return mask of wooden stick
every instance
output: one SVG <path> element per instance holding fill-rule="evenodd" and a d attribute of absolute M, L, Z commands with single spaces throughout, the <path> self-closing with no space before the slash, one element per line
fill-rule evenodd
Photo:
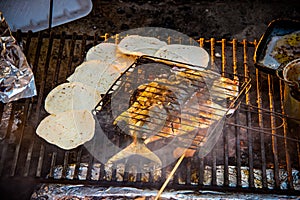
<path fill-rule="evenodd" d="M 168 177 L 160 189 L 155 199 L 156 200 L 158 200 L 160 197 L 165 188 L 169 182 L 171 178 L 172 178 L 175 173 L 177 169 L 181 163 L 185 156 L 185 150 L 184 152 L 179 159 L 172 170 Z"/>

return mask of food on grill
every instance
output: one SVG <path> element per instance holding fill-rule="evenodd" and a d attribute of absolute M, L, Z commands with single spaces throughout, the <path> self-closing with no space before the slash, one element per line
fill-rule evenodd
<path fill-rule="evenodd" d="M 118 45 L 118 50 L 123 53 L 126 54 L 137 56 L 147 55 L 150 56 L 154 56 L 158 49 L 159 49 L 163 46 L 167 45 L 167 43 L 153 37 L 148 37 L 136 35 L 129 35 L 122 39 Z"/>
<path fill-rule="evenodd" d="M 133 64 L 136 58 L 135 56 L 132 56 L 121 53 L 117 50 L 117 45 L 113 43 L 101 43 L 97 45 L 88 50 L 88 51 L 86 55 L 86 60 L 100 60 L 106 63 L 112 64 L 116 66 L 121 72 L 124 72 L 127 68 Z"/>
<path fill-rule="evenodd" d="M 52 90 L 50 92 L 47 96 L 45 100 L 45 109 L 48 113 L 53 114 L 58 114 L 58 113 L 70 110 L 92 110 L 97 104 L 101 99 L 101 96 L 99 92 L 93 88 L 82 83 L 78 82 L 72 82 L 70 83 L 64 83 L 59 85 Z"/>
<path fill-rule="evenodd" d="M 196 46 L 186 45 L 175 44 L 171 44 L 162 47 L 156 52 L 154 56 L 157 57 L 166 59 L 174 61 L 186 63 L 191 65 L 195 65 L 195 67 L 189 66 L 188 67 L 197 69 L 198 70 L 204 70 L 208 65 L 209 59 L 209 55 L 206 50 L 200 47 Z M 196 67 L 199 66 L 201 67 Z"/>
<path fill-rule="evenodd" d="M 278 40 L 275 43 L 273 51 L 271 52 L 271 56 L 275 58 L 279 63 L 286 63 L 300 57 L 300 31 L 296 31 L 289 34 L 285 35 L 281 37 L 274 38 Z"/>
<path fill-rule="evenodd" d="M 131 105 L 127 110 L 122 113 L 115 119 L 114 124 L 118 124 L 121 128 L 123 125 L 119 123 L 125 122 L 128 129 L 128 134 L 132 135 L 133 141 L 131 144 L 111 158 L 110 158 L 108 162 L 114 162 L 123 158 L 128 157 L 134 154 L 140 155 L 161 165 L 160 159 L 151 151 L 145 145 L 143 140 L 148 137 L 155 134 L 161 130 L 164 126 L 169 114 L 171 108 L 171 104 L 174 103 L 174 96 L 170 90 L 164 85 L 160 84 L 156 82 L 151 82 L 147 84 L 140 85 L 132 98 Z"/>
<path fill-rule="evenodd" d="M 48 116 L 42 120 L 36 130 L 37 135 L 44 139 L 48 142 L 66 150 L 75 148 L 80 145 L 92 139 L 94 135 L 95 127 L 95 122 L 93 116 L 90 111 L 86 110 L 71 110 L 60 113 L 54 115 L 54 114 Z"/>
<path fill-rule="evenodd" d="M 80 82 L 84 84 L 94 88 L 99 92 L 102 94 L 105 94 L 111 86 L 121 74 L 121 72 L 117 66 L 98 60 L 89 60 L 91 61 L 86 61 L 84 62 L 76 68 L 74 73 L 66 79 L 71 82 Z"/>

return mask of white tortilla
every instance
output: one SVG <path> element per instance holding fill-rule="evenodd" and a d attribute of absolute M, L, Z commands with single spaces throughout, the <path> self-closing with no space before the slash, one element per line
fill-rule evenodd
<path fill-rule="evenodd" d="M 94 88 L 99 92 L 104 95 L 121 74 L 121 71 L 115 65 L 107 63 L 102 61 L 96 60 L 89 60 L 91 61 L 86 61 L 84 62 L 76 68 L 74 73 L 66 79 L 71 82 L 80 82 L 84 84 Z"/>
<path fill-rule="evenodd" d="M 163 46 L 167 45 L 167 43 L 153 37 L 147 37 L 136 35 L 129 35 L 131 36 L 127 36 L 123 39 L 122 39 L 118 45 L 118 50 L 123 53 L 126 54 L 138 56 L 146 55 L 150 56 L 154 56 L 154 55 L 158 49 L 159 49 Z"/>
<path fill-rule="evenodd" d="M 209 60 L 209 55 L 206 50 L 202 48 L 197 46 L 186 45 L 174 44 L 170 44 L 172 45 L 167 45 L 162 47 L 156 52 L 154 56 L 157 57 L 175 61 L 180 62 L 186 63 L 191 65 L 195 65 L 195 67 L 190 67 L 190 68 L 199 70 L 203 70 L 208 66 Z M 202 67 L 197 67 L 197 66 L 201 66 Z"/>
<path fill-rule="evenodd" d="M 74 82 L 70 83 L 64 83 L 59 85 L 52 90 L 50 92 L 47 96 L 45 100 L 45 110 L 51 114 L 55 114 L 69 110 L 92 110 L 97 104 L 101 99 L 101 95 L 98 91 L 93 88 L 78 82 Z"/>
<path fill-rule="evenodd" d="M 60 113 L 56 115 L 50 115 L 43 119 L 40 123 L 36 130 L 37 135 L 44 139 L 48 142 L 66 150 L 76 148 L 76 147 L 85 143 L 93 138 L 95 130 L 95 121 L 90 111 L 84 110 L 76 110 L 72 111 L 68 111 Z"/>
<path fill-rule="evenodd" d="M 112 64 L 113 64 L 122 72 L 123 72 L 135 62 L 136 58 L 135 56 L 126 55 L 121 53 L 117 50 L 117 45 L 113 43 L 101 43 L 89 49 L 86 55 L 86 60 L 100 60 L 107 63 Z"/>

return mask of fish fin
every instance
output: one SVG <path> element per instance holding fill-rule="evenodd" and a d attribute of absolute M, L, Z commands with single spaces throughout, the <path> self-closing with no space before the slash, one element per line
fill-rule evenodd
<path fill-rule="evenodd" d="M 138 143 L 132 143 L 124 149 L 119 152 L 112 157 L 108 160 L 108 163 L 113 163 L 122 159 L 129 157 L 133 155 L 138 155 L 148 159 L 155 162 L 161 166 L 162 164 L 160 158 L 149 149 L 148 149 L 144 143 L 136 142 Z"/>

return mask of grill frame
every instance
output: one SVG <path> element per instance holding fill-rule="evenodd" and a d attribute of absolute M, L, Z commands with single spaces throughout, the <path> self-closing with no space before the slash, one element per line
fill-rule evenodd
<path fill-rule="evenodd" d="M 224 186 L 217 185 L 217 168 L 219 164 L 217 160 L 217 151 L 213 150 L 206 158 L 186 158 L 175 175 L 175 179 L 168 184 L 167 189 L 180 190 L 184 189 L 240 192 L 300 195 L 299 191 L 293 189 L 292 169 L 300 170 L 300 151 L 299 142 L 297 138 L 293 142 L 297 149 L 298 159 L 294 158 L 287 150 L 290 143 L 289 129 L 287 123 L 289 119 L 285 117 L 283 96 L 284 92 L 284 83 L 271 75 L 265 74 L 254 68 L 253 54 L 257 44 L 256 40 L 252 42 L 246 40 L 242 41 L 210 38 L 212 39 L 197 38 L 200 46 L 208 50 L 211 56 L 211 63 L 219 66 L 222 73 L 242 74 L 246 81 L 251 79 L 252 87 L 251 92 L 246 94 L 243 103 L 245 110 L 241 111 L 246 113 L 246 124 L 242 126 L 236 125 L 241 123 L 237 115 L 233 116 L 234 122 L 226 125 L 223 136 L 224 152 L 223 156 L 224 174 Z M 13 34 L 18 41 L 27 40 L 23 45 L 25 54 L 33 67 L 33 71 L 36 77 L 38 96 L 33 98 L 20 100 L 12 103 L 11 119 L 4 131 L 6 135 L 5 139 L 1 141 L 0 152 L 0 175 L 1 185 L 8 181 L 33 180 L 34 185 L 41 183 L 57 183 L 108 186 L 130 186 L 140 188 L 154 188 L 159 189 L 166 177 L 157 182 L 130 182 L 125 175 L 124 181 L 120 182 L 113 180 L 107 182 L 102 175 L 98 181 L 91 180 L 92 169 L 88 167 L 87 180 L 70 180 L 66 178 L 67 166 L 72 161 L 76 161 L 75 176 L 79 173 L 79 164 L 83 161 L 82 157 L 86 152 L 82 146 L 70 151 L 64 151 L 54 146 L 47 144 L 35 135 L 35 130 L 40 120 L 46 116 L 43 106 L 43 101 L 50 90 L 57 85 L 65 81 L 66 77 L 71 74 L 75 67 L 84 60 L 85 54 L 88 48 L 108 39 L 110 34 L 90 36 L 86 34 L 82 35 L 71 35 L 42 32 L 36 33 L 29 32 L 25 34 L 19 31 Z M 235 133 L 235 141 L 236 167 L 240 169 L 244 165 L 242 157 L 241 142 L 241 129 L 246 129 L 247 137 L 247 143 L 249 175 L 249 187 L 243 187 L 241 170 L 237 170 L 236 179 L 236 187 L 229 186 L 230 146 L 227 138 L 232 126 Z M 259 136 L 260 144 L 260 154 L 262 177 L 262 188 L 255 188 L 254 165 L 254 135 Z M 197 184 L 192 184 L 191 177 L 186 175 L 185 185 L 178 182 L 177 177 L 184 176 L 181 168 L 187 167 L 186 171 L 191 173 L 191 163 L 197 163 L 199 171 Z M 267 177 L 268 161 L 269 157 L 273 157 L 274 182 L 274 189 L 268 189 Z M 288 175 L 287 182 L 289 186 L 286 190 L 280 189 L 280 162 L 285 163 L 285 169 Z M 204 170 L 207 163 L 211 163 L 211 185 L 204 185 Z M 63 165 L 62 179 L 53 179 L 53 170 L 56 165 Z M 14 119 L 18 111 L 21 111 L 20 118 L 21 123 L 15 133 L 11 132 Z M 284 151 L 284 159 L 279 151 L 279 142 L 283 143 Z M 90 166 L 97 161 L 90 157 L 85 160 Z M 267 144 L 266 136 L 271 141 L 271 155 L 267 154 L 270 149 Z M 12 161 L 7 156 L 10 151 L 13 156 Z M 2 103 L 0 108 L 1 114 L 5 110 Z M 282 118 L 282 122 L 277 122 L 278 118 Z M 100 173 L 104 173 L 104 167 L 102 167 Z M 279 93 L 275 93 L 275 89 L 279 89 Z M 62 72 L 62 65 L 66 71 Z M 170 169 L 163 169 L 164 173 Z M 267 118 L 265 113 L 270 113 Z M 258 120 L 253 120 L 256 116 Z M 207 161 L 208 157 L 212 161 Z"/>

